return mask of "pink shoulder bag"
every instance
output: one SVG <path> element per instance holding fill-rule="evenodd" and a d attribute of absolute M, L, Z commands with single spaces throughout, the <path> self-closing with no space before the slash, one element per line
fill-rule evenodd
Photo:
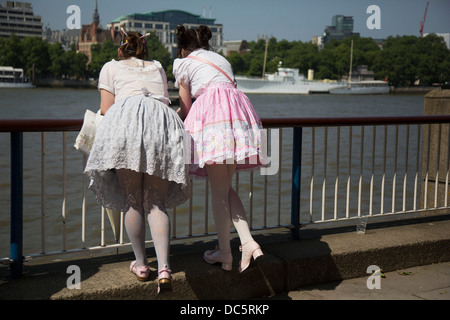
<path fill-rule="evenodd" d="M 193 59 L 196 60 L 201 61 L 210 65 L 219 71 L 226 76 L 229 81 L 236 87 L 237 87 L 236 82 L 232 80 L 228 74 L 227 74 L 220 68 L 218 66 L 207 60 L 196 56 L 188 56 L 187 58 Z"/>

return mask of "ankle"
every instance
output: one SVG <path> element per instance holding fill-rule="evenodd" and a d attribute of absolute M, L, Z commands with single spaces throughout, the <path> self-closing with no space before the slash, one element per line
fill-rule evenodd
<path fill-rule="evenodd" d="M 231 248 L 229 249 L 220 249 L 219 247 L 218 251 L 220 255 L 226 255 L 231 254 Z"/>

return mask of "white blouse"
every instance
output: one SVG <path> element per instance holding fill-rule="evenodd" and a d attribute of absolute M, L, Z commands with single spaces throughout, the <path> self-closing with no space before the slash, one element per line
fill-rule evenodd
<path fill-rule="evenodd" d="M 150 96 L 163 102 L 168 105 L 170 101 L 169 98 L 166 74 L 161 64 L 157 61 L 146 61 L 135 58 L 117 61 L 113 60 L 105 64 L 101 70 L 99 78 L 98 89 L 103 89 L 115 95 L 115 102 L 119 101 L 131 96 L 140 95 L 145 95 Z"/>
<path fill-rule="evenodd" d="M 230 83 L 229 79 L 219 71 L 212 66 L 204 62 L 188 58 L 181 59 L 175 59 L 173 66 L 173 74 L 176 79 L 175 85 L 178 89 L 181 82 L 189 84 L 191 89 L 191 93 L 194 98 L 200 96 L 204 89 L 212 84 L 222 82 Z M 234 77 L 233 71 L 231 65 L 226 58 L 214 52 L 202 49 L 198 49 L 190 54 L 190 56 L 197 56 L 211 62 L 223 70 L 232 80 Z"/>

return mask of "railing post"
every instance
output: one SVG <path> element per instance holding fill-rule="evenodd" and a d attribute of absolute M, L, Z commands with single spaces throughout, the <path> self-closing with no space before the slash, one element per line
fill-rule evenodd
<path fill-rule="evenodd" d="M 301 177 L 302 139 L 303 127 L 293 127 L 293 145 L 292 168 L 292 176 L 291 211 L 291 223 L 293 227 L 291 231 L 291 238 L 294 240 L 299 240 L 300 218 L 300 197 Z"/>
<path fill-rule="evenodd" d="M 10 255 L 12 262 L 10 269 L 11 278 L 15 279 L 22 277 L 23 255 L 23 132 L 11 132 L 11 222 Z"/>

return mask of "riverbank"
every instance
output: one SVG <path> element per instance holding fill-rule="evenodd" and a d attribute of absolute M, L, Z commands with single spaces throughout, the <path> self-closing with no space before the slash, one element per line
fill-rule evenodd
<path fill-rule="evenodd" d="M 422 94 L 424 95 L 431 91 L 438 89 L 438 90 L 445 87 L 437 86 L 411 86 L 397 87 L 391 86 L 390 89 L 390 94 Z"/>
<path fill-rule="evenodd" d="M 63 88 L 86 89 L 97 89 L 97 80 L 39 80 L 34 83 L 36 88 Z M 433 90 L 441 88 L 440 86 L 406 86 L 398 87 L 390 86 L 390 94 L 425 94 Z M 178 90 L 174 86 L 171 81 L 169 84 L 169 93 L 171 97 L 178 94 Z"/>
<path fill-rule="evenodd" d="M 44 80 L 37 80 L 32 84 L 37 88 L 66 88 L 97 89 L 98 81 L 93 79 L 87 80 L 73 80 L 67 79 L 63 80 L 49 79 Z M 173 91 L 177 90 L 172 82 L 169 82 L 169 91 Z"/>
<path fill-rule="evenodd" d="M 97 89 L 97 86 L 98 82 L 94 80 L 38 80 L 34 82 L 34 86 L 37 88 L 63 88 L 84 89 Z"/>

